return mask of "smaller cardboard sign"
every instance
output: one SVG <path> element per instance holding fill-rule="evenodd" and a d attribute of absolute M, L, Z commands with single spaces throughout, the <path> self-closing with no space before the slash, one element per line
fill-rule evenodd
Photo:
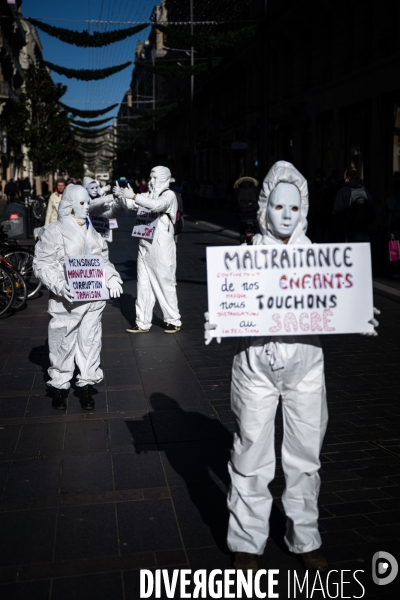
<path fill-rule="evenodd" d="M 109 299 L 109 291 L 106 285 L 104 259 L 100 256 L 89 255 L 85 256 L 64 257 L 68 283 L 70 290 L 74 297 L 73 302 L 94 301 L 106 300 Z"/>
<path fill-rule="evenodd" d="M 140 207 L 137 212 L 135 224 L 132 232 L 132 236 L 152 240 L 154 237 L 155 231 L 160 217 L 160 213 L 152 211 L 152 210 Z"/>
<path fill-rule="evenodd" d="M 92 216 L 91 219 L 92 224 L 96 231 L 106 240 L 110 242 L 112 241 L 112 232 L 109 225 L 109 219 L 105 217 L 99 216 Z"/>
<path fill-rule="evenodd" d="M 118 228 L 118 223 L 116 218 L 110 218 L 109 221 L 109 227 L 110 229 L 114 229 Z"/>

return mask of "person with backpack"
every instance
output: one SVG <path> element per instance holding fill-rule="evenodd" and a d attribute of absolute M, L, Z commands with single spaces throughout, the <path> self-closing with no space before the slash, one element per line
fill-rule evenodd
<path fill-rule="evenodd" d="M 141 194 L 135 194 L 131 187 L 121 189 L 118 185 L 113 188 L 113 192 L 118 198 L 120 206 L 129 210 L 136 210 L 141 207 L 160 213 L 153 240 L 140 238 L 137 265 L 136 325 L 126 330 L 130 333 L 146 333 L 151 329 L 154 304 L 157 299 L 161 308 L 166 325 L 164 333 L 177 333 L 181 327 L 181 318 L 178 307 L 176 288 L 176 245 L 174 237 L 180 232 L 182 214 L 179 209 L 177 195 L 169 189 L 171 174 L 169 169 L 160 165 L 152 169 L 150 174 L 149 191 Z"/>
<path fill-rule="evenodd" d="M 350 167 L 344 172 L 344 183 L 337 193 L 335 199 L 333 207 L 333 215 L 337 220 L 339 233 L 337 241 L 358 242 L 369 242 L 369 227 L 375 216 L 375 211 L 373 202 L 370 192 L 361 184 L 359 174 L 356 168 Z"/>
<path fill-rule="evenodd" d="M 258 207 L 259 185 L 258 181 L 252 177 L 244 176 L 235 181 L 234 186 L 234 193 L 231 199 L 231 211 L 237 214 L 239 221 L 240 243 L 242 244 L 246 242 L 246 232 L 252 224 L 253 235 L 255 232 L 255 228 L 257 228 L 257 215 Z"/>

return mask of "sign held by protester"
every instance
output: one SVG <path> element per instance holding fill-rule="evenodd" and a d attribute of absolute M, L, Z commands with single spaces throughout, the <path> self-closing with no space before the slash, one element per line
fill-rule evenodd
<path fill-rule="evenodd" d="M 105 300 L 109 299 L 109 290 L 106 285 L 104 260 L 101 256 L 90 255 L 84 256 L 64 257 L 68 284 L 71 292 L 74 296 L 73 302 Z"/>
<path fill-rule="evenodd" d="M 160 213 L 152 211 L 152 210 L 140 207 L 137 212 L 137 214 L 132 234 L 133 237 L 136 237 L 148 239 L 153 239 L 160 215 Z"/>
<path fill-rule="evenodd" d="M 207 247 L 207 269 L 209 321 L 218 327 L 208 332 L 214 337 L 270 336 L 292 336 L 349 333 L 361 333 L 373 331 L 373 326 L 367 322 L 373 317 L 373 303 L 370 243 L 347 244 L 273 245 Z"/>
<path fill-rule="evenodd" d="M 112 231 L 110 227 L 109 220 L 108 218 L 100 216 L 91 216 L 91 221 L 94 228 L 105 240 L 111 242 L 112 240 Z"/>

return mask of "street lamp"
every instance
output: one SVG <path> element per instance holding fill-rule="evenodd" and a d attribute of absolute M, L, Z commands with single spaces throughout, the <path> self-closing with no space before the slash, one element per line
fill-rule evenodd
<path fill-rule="evenodd" d="M 261 120 L 259 146 L 258 158 L 259 170 L 259 176 L 263 179 L 268 169 L 268 162 L 269 158 L 268 153 L 268 140 L 269 134 L 268 111 L 268 49 L 267 12 L 268 0 L 263 0 L 264 7 L 262 39 L 262 61 L 263 67 L 262 71 L 263 75 L 262 80 L 262 95 Z"/>
<path fill-rule="evenodd" d="M 195 184 L 195 129 L 194 106 L 194 75 L 192 71 L 190 78 L 190 133 L 189 138 L 190 142 L 190 194 L 191 202 L 193 199 L 193 195 Z M 193 36 L 193 0 L 190 0 L 190 28 L 191 36 Z M 190 51 L 190 63 L 192 70 L 194 66 L 194 48 L 192 44 Z"/>

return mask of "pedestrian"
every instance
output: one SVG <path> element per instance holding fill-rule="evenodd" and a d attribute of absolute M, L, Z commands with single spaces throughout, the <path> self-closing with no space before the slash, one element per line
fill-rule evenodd
<path fill-rule="evenodd" d="M 311 182 L 309 196 L 309 233 L 314 240 L 320 242 L 327 242 L 326 220 L 325 218 L 326 210 L 326 193 L 328 188 L 327 183 L 327 179 L 322 169 L 317 169 L 314 178 Z"/>
<path fill-rule="evenodd" d="M 260 193 L 258 180 L 251 177 L 246 176 L 238 179 L 233 185 L 234 191 L 231 200 L 231 211 L 235 213 L 239 220 L 240 244 L 246 243 L 246 232 L 250 227 L 253 234 L 257 226 L 257 221 L 258 199 Z"/>
<path fill-rule="evenodd" d="M 45 221 L 45 225 L 56 222 L 58 217 L 58 209 L 61 198 L 66 186 L 64 179 L 59 178 L 56 183 L 56 189 L 51 195 L 48 201 L 46 216 Z"/>
<path fill-rule="evenodd" d="M 166 325 L 164 333 L 177 333 L 181 327 L 181 319 L 178 307 L 176 288 L 176 244 L 174 238 L 174 228 L 178 207 L 176 195 L 169 188 L 171 173 L 167 167 L 158 166 L 152 169 L 150 174 L 149 191 L 143 194 L 135 194 L 130 187 L 122 189 L 117 185 L 113 190 L 114 194 L 118 195 L 120 204 L 126 209 L 135 210 L 140 206 L 161 214 L 152 240 L 140 238 L 137 266 L 136 326 L 126 329 L 130 333 L 147 333 L 151 328 L 154 304 L 157 299 L 161 308 Z"/>
<path fill-rule="evenodd" d="M 318 529 L 318 508 L 320 452 L 328 420 L 325 385 L 323 352 L 317 335 L 306 336 L 266 337 L 240 337 L 233 362 L 231 388 L 231 405 L 236 418 L 236 429 L 231 457 L 228 467 L 231 479 L 228 501 L 230 515 L 228 529 L 228 547 L 234 554 L 234 566 L 236 570 L 257 570 L 257 556 L 263 553 L 269 534 L 269 521 L 273 499 L 268 487 L 275 475 L 274 431 L 276 411 L 280 397 L 282 402 L 284 433 L 282 447 L 282 464 L 286 485 L 282 500 L 287 520 L 285 541 L 290 551 L 297 555 L 308 570 L 327 570 L 327 562 L 319 552 L 321 538 Z M 259 199 L 258 221 L 261 233 L 254 237 L 253 245 L 295 244 L 300 245 L 312 244 L 306 236 L 308 203 L 308 189 L 306 180 L 291 163 L 280 161 L 273 165 L 264 180 Z M 210 341 L 207 330 L 216 328 L 206 322 L 206 343 Z"/>
<path fill-rule="evenodd" d="M 6 183 L 4 191 L 8 198 L 9 203 L 10 202 L 14 202 L 13 201 L 18 194 L 18 189 L 17 185 L 14 181 L 12 178 Z"/>
<path fill-rule="evenodd" d="M 19 188 L 20 190 L 20 194 L 23 195 L 29 195 L 31 192 L 31 185 L 30 181 L 28 177 L 26 177 L 22 180 L 21 180 Z"/>
<path fill-rule="evenodd" d="M 326 181 L 326 189 L 323 208 L 323 214 L 324 226 L 327 237 L 326 242 L 335 242 L 335 222 L 332 214 L 334 202 L 340 184 L 339 181 L 339 173 L 337 169 L 333 169 Z"/>
<path fill-rule="evenodd" d="M 140 194 L 148 192 L 147 191 L 147 184 L 146 179 L 142 178 L 139 188 L 139 192 Z"/>
<path fill-rule="evenodd" d="M 387 221 L 388 236 L 390 240 L 400 241 L 400 179 L 395 179 L 393 187 L 393 194 L 384 201 L 388 212 Z M 392 271 L 392 279 L 400 279 L 400 261 L 394 261 L 391 263 Z"/>
<path fill-rule="evenodd" d="M 51 366 L 48 370 L 50 378 L 48 385 L 51 389 L 53 409 L 66 410 L 66 392 L 70 387 L 76 364 L 80 372 L 76 384 L 80 391 L 80 402 L 83 410 L 92 410 L 96 404 L 91 394 L 93 385 L 102 382 L 103 372 L 100 366 L 100 357 L 102 338 L 101 318 L 106 304 L 104 300 L 89 301 L 72 303 L 73 298 L 67 280 L 64 261 L 65 257 L 91 255 L 103 257 L 105 267 L 106 284 L 110 291 L 111 297 L 119 297 L 122 291 L 122 281 L 113 264 L 109 261 L 107 244 L 92 226 L 88 216 L 90 198 L 84 186 L 71 184 L 66 189 L 59 204 L 57 221 L 39 229 L 33 264 L 34 273 L 50 291 L 48 310 L 51 317 L 48 330 L 49 353 Z"/>
<path fill-rule="evenodd" d="M 337 241 L 360 242 L 365 242 L 369 241 L 369 227 L 375 216 L 375 211 L 373 201 L 370 193 L 361 183 L 358 170 L 353 167 L 349 167 L 344 173 L 344 180 L 343 184 L 339 189 L 336 195 L 333 207 L 333 215 L 338 220 L 338 224 L 341 228 L 341 232 Z"/>

